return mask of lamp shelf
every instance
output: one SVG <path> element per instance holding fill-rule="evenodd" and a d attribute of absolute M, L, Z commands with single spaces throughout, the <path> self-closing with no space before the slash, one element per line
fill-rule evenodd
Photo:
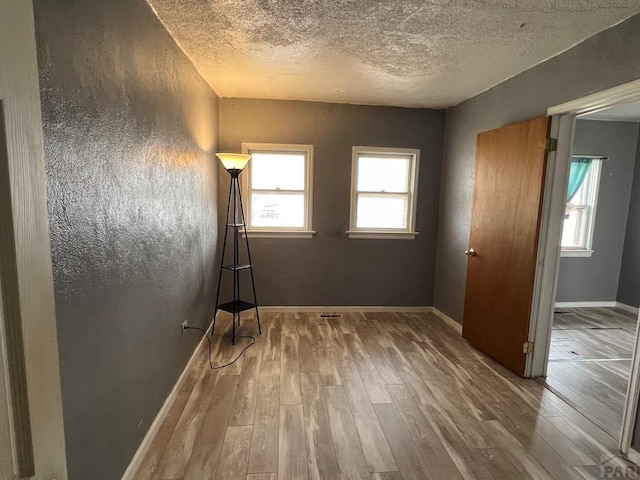
<path fill-rule="evenodd" d="M 227 225 L 228 227 L 232 227 L 237 228 L 243 227 L 246 225 L 243 223 L 228 223 Z"/>
<path fill-rule="evenodd" d="M 252 309 L 257 307 L 257 304 L 247 302 L 242 300 L 236 300 L 219 305 L 218 304 L 218 309 L 228 312 L 233 314 Z"/>
<path fill-rule="evenodd" d="M 236 265 L 232 264 L 227 264 L 229 265 L 223 265 L 222 268 L 227 270 L 236 271 L 248 269 L 253 267 L 253 265 L 251 264 L 240 264 Z"/>

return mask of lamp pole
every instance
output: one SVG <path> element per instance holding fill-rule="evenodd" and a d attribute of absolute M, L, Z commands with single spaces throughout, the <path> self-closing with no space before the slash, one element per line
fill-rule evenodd
<path fill-rule="evenodd" d="M 257 301 L 253 268 L 247 232 L 246 223 L 239 180 L 239 176 L 250 159 L 250 155 L 218 153 L 216 154 L 231 177 L 227 206 L 226 223 L 221 257 L 217 292 L 216 297 L 212 330 L 212 336 L 215 329 L 215 315 L 219 309 L 232 314 L 232 343 L 235 344 L 236 332 L 236 324 L 240 326 L 240 312 L 255 309 L 257 323 L 259 334 L 261 334 L 261 328 Z M 219 305 L 223 273 L 226 269 L 233 272 L 233 300 Z M 249 270 L 251 279 L 253 302 L 244 301 L 240 297 L 240 290 L 239 273 L 244 270 Z M 233 264 L 224 264 L 225 259 L 226 247 L 229 228 L 233 228 Z M 239 251 L 240 244 L 239 240 L 241 228 L 243 230 L 246 246 L 248 264 L 240 264 Z"/>

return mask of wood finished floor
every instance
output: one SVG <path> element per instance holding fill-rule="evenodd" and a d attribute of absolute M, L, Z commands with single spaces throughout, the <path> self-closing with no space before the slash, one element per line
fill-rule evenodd
<path fill-rule="evenodd" d="M 630 371 L 637 316 L 628 312 L 612 308 L 562 308 L 562 313 L 554 316 L 550 354 L 546 382 L 550 389 L 587 416 L 595 423 L 616 439 L 620 436 L 627 385 Z"/>
<path fill-rule="evenodd" d="M 176 401 L 157 434 L 136 476 L 136 480 L 227 479 L 257 480 L 298 479 L 450 480 L 461 479 L 601 479 L 601 461 L 614 457 L 608 464 L 624 468 L 624 461 L 615 457 L 616 441 L 536 381 L 518 378 L 472 348 L 454 329 L 432 314 L 347 313 L 343 318 L 320 319 L 318 314 L 262 314 L 263 334 L 237 365 L 212 373 L 203 355 L 190 371 Z M 228 319 L 216 328 L 215 362 L 228 361 L 237 352 L 219 332 L 230 328 Z M 247 333 L 254 328 L 253 320 L 244 320 Z"/>

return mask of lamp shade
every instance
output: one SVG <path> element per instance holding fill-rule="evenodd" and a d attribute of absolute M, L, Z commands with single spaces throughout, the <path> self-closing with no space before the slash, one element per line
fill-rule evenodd
<path fill-rule="evenodd" d="M 220 160 L 226 170 L 243 170 L 250 159 L 251 159 L 251 155 L 240 154 L 232 153 L 217 153 L 216 155 Z"/>

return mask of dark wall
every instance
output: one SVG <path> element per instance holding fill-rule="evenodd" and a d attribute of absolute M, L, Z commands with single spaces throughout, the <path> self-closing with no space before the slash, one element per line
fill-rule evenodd
<path fill-rule="evenodd" d="M 639 135 L 636 155 L 635 166 L 629 211 L 622 260 L 617 297 L 617 301 L 630 306 L 636 307 L 640 307 L 640 195 L 640 137 Z"/>
<path fill-rule="evenodd" d="M 442 172 L 435 289 L 434 294 L 435 306 L 457 321 L 462 322 L 467 260 L 464 251 L 468 247 L 474 174 L 476 139 L 478 133 L 530 118 L 545 115 L 549 107 L 640 78 L 640 49 L 636 48 L 640 40 L 640 14 L 588 39 L 565 52 L 508 80 L 446 112 L 443 168 Z"/>
<path fill-rule="evenodd" d="M 314 179 L 313 228 L 318 233 L 311 239 L 250 239 L 255 270 L 259 303 L 266 305 L 358 305 L 417 306 L 432 305 L 432 299 L 443 125 L 443 111 L 289 101 L 222 99 L 220 105 L 221 116 L 220 149 L 239 153 L 243 142 L 314 144 Z M 421 233 L 414 240 L 357 240 L 348 238 L 352 149 L 353 145 L 417 148 L 421 150 L 416 230 Z M 228 175 L 221 176 L 220 205 L 226 207 Z"/>
<path fill-rule="evenodd" d="M 632 122 L 597 121 L 577 120 L 573 150 L 575 155 L 601 155 L 609 157 L 602 164 L 592 246 L 593 252 L 592 257 L 561 257 L 556 301 L 563 302 L 616 301 L 627 219 L 630 211 L 629 207 L 638 136 L 638 123 Z"/>
<path fill-rule="evenodd" d="M 69 475 L 70 480 L 111 480 L 120 478 L 200 339 L 198 335 L 180 335 L 180 324 L 186 319 L 202 328 L 211 320 L 214 286 L 213 274 L 217 237 L 217 169 L 211 155 L 217 146 L 217 99 L 157 19 L 145 0 L 34 0 L 35 10 L 53 258 L 64 415 Z"/>

